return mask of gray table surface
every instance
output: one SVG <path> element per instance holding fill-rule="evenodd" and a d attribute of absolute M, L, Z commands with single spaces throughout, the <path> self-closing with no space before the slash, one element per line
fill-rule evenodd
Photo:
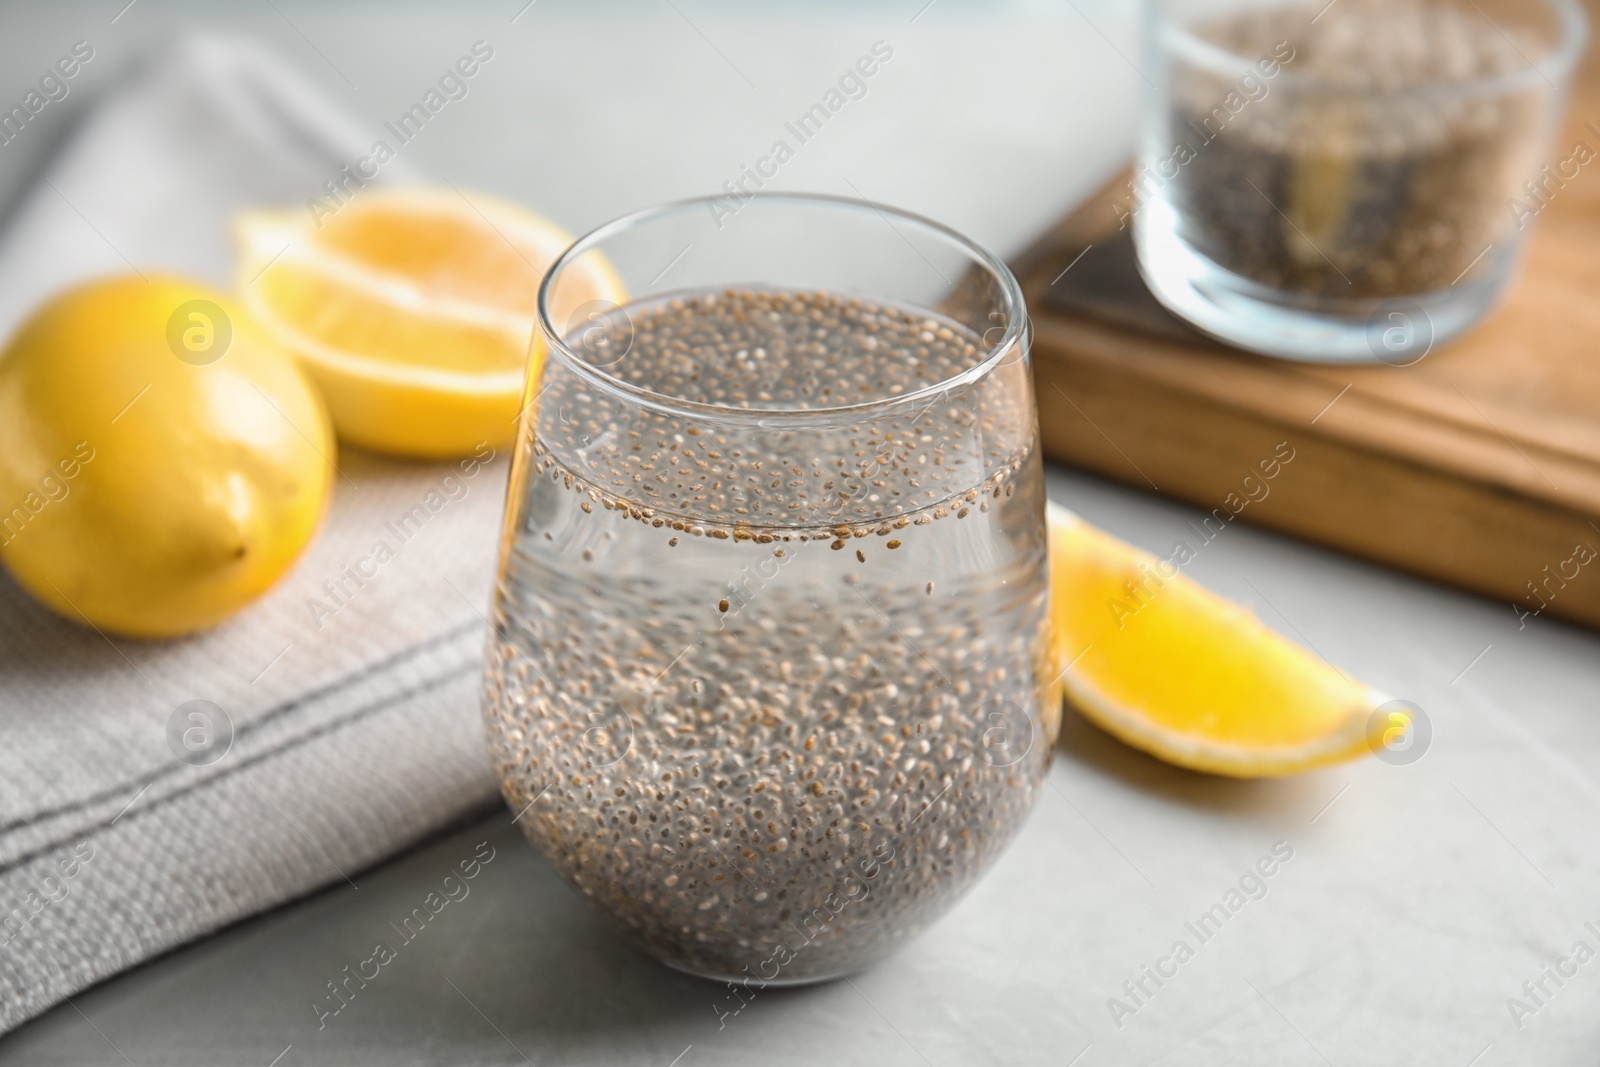
<path fill-rule="evenodd" d="M 1511 609 L 1241 525 L 1201 548 L 1187 572 L 1356 675 L 1425 709 L 1434 733 L 1424 758 L 1406 767 L 1369 760 L 1284 781 L 1240 782 L 1187 774 L 1135 753 L 1071 715 L 1044 797 L 1008 854 L 949 915 L 899 955 L 848 982 L 760 995 L 735 1014 L 725 989 L 663 969 L 620 943 L 496 811 L 335 888 L 234 927 L 106 983 L 0 1040 L 0 1064 L 68 1064 L 728 1064 L 1593 1064 L 1600 1056 L 1600 964 L 1581 951 L 1600 952 L 1600 640 L 1544 618 L 1520 627 Z M 782 171 L 778 186 L 856 193 L 927 212 L 1008 253 L 1109 173 L 1129 148 L 1139 76 L 1129 2 L 820 4 L 746 8 L 697 0 L 584 7 L 547 0 L 437 9 L 282 2 L 219 7 L 110 0 L 96 4 L 0 7 L 0 98 L 9 99 L 73 39 L 92 39 L 99 55 L 63 109 L 76 108 L 141 45 L 184 26 L 238 27 L 270 38 L 361 119 L 378 126 L 480 37 L 499 50 L 466 102 L 406 149 L 430 172 L 533 204 L 575 231 L 645 203 L 712 190 L 765 150 L 786 117 L 806 109 L 876 39 L 896 49 L 868 93 Z M 1165 554 L 1178 539 L 1195 545 L 1192 508 L 1056 467 L 1050 495 L 1131 542 Z M 495 851 L 465 899 L 450 907 L 339 1014 L 319 1025 L 313 1002 L 482 841 Z M 1216 935 L 1201 943 L 1186 928 L 1279 841 L 1293 856 Z M 24 186 L 57 135 L 52 128 L 0 151 L 0 205 Z M 1173 976 L 1135 1000 L 1122 990 L 1183 938 L 1195 951 Z M 1110 997 L 1137 1008 L 1114 1019 Z"/>

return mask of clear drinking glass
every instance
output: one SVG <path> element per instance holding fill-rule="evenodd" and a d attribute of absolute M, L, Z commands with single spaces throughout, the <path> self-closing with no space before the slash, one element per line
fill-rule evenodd
<path fill-rule="evenodd" d="M 1134 231 L 1141 273 L 1166 307 L 1224 341 L 1256 352 L 1310 361 L 1410 363 L 1480 319 L 1507 289 L 1531 222 L 1584 163 L 1551 149 L 1573 68 L 1588 35 L 1584 14 L 1569 0 L 1147 0 L 1144 68 L 1153 84 L 1146 98 L 1134 188 Z"/>
<path fill-rule="evenodd" d="M 1037 797 L 1059 723 L 1047 642 L 1044 495 L 1028 360 L 1029 330 L 1019 285 L 1002 262 L 941 225 L 875 205 L 824 196 L 766 196 L 671 203 L 622 218 L 582 238 L 556 262 L 541 288 L 535 354 L 514 460 L 488 656 L 484 709 L 494 766 L 517 821 L 560 873 L 645 950 L 678 969 L 710 977 L 779 985 L 848 974 L 885 954 L 947 909 L 1002 850 Z M 610 277 L 629 295 L 621 308 L 596 295 Z"/>

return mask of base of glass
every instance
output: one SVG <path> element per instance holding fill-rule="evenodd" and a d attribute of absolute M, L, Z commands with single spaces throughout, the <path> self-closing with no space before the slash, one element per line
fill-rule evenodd
<path fill-rule="evenodd" d="M 1471 279 L 1441 291 L 1384 299 L 1340 300 L 1276 290 L 1227 270 L 1188 245 L 1178 234 L 1176 213 L 1170 204 L 1158 199 L 1145 204 L 1134 223 L 1138 267 L 1147 286 L 1165 307 L 1202 331 L 1227 344 L 1256 353 L 1302 362 L 1321 363 L 1410 365 L 1479 321 L 1503 296 L 1516 266 L 1516 245 L 1491 246 L 1471 268 Z"/>
<path fill-rule="evenodd" d="M 847 969 L 813 976 L 795 977 L 778 977 L 768 979 L 742 974 L 725 974 L 697 969 L 681 962 L 652 954 L 653 958 L 669 968 L 689 976 L 721 984 L 751 985 L 757 988 L 796 988 L 836 981 L 858 973 L 864 968 Z"/>

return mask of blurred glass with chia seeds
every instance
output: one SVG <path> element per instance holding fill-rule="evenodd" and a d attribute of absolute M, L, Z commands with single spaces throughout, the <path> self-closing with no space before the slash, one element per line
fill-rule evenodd
<path fill-rule="evenodd" d="M 1162 303 L 1197 327 L 1243 349 L 1304 361 L 1410 363 L 1479 320 L 1505 293 L 1530 223 L 1563 180 L 1543 170 L 1588 25 L 1573 0 L 1266 0 L 1148 0 L 1143 67 L 1150 80 L 1135 179 L 1134 233 L 1142 275 Z"/>
<path fill-rule="evenodd" d="M 494 765 L 516 820 L 561 874 L 645 950 L 678 969 L 710 977 L 780 985 L 850 974 L 890 951 L 947 909 L 1003 849 L 1039 795 L 1060 715 L 1046 630 L 1047 570 L 1043 487 L 1022 295 L 1005 265 L 955 233 L 926 220 L 870 204 L 824 197 L 764 196 L 666 204 L 613 222 L 577 242 L 553 267 L 541 290 L 536 360 L 513 463 L 483 705 Z M 602 259 L 629 295 L 624 307 L 593 302 L 560 324 L 549 316 Z"/>

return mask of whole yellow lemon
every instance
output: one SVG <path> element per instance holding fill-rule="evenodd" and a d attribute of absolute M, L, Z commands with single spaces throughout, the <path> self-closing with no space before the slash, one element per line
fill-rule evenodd
<path fill-rule="evenodd" d="M 54 297 L 24 324 L 0 356 L 0 558 L 23 587 L 60 615 L 114 633 L 144 637 L 176 636 L 216 624 L 270 587 L 307 545 L 325 511 L 335 444 L 323 402 L 293 361 L 220 295 L 185 279 L 130 276 L 92 282 Z"/>

